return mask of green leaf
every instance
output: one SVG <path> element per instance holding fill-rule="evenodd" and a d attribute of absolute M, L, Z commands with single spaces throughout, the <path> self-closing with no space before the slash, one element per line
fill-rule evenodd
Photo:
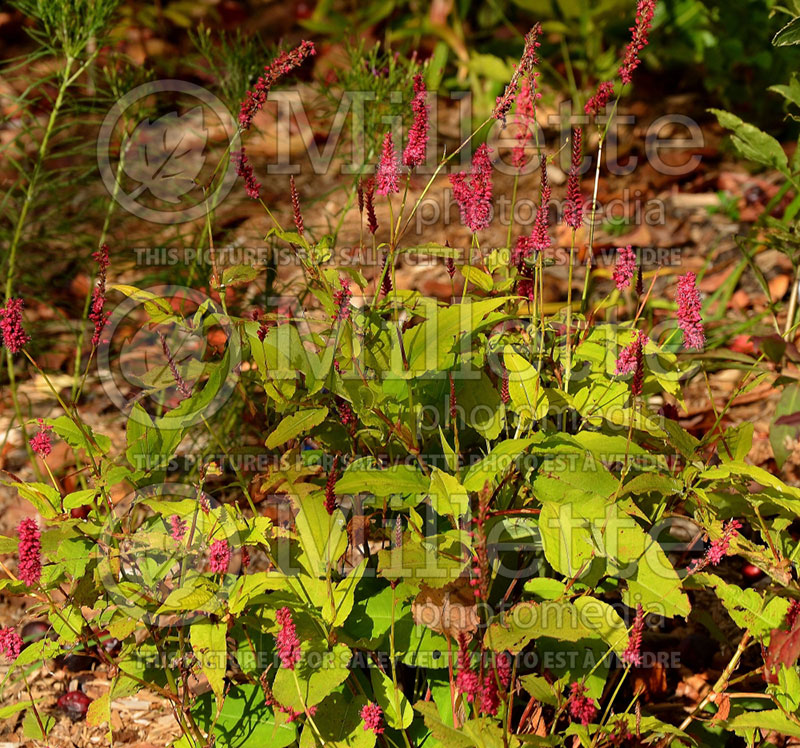
<path fill-rule="evenodd" d="M 434 467 L 431 473 L 429 492 L 432 506 L 436 512 L 443 516 L 461 516 L 469 511 L 469 495 L 467 491 L 457 478 L 439 469 Z"/>
<path fill-rule="evenodd" d="M 190 642 L 194 653 L 219 703 L 223 697 L 224 691 L 224 678 L 227 666 L 227 622 L 212 622 L 208 617 L 192 623 L 190 627 Z"/>
<path fill-rule="evenodd" d="M 50 619 L 53 629 L 58 636 L 60 642 L 70 644 L 77 642 L 79 639 L 85 622 L 80 610 L 73 605 L 68 604 L 61 607 L 56 611 L 51 611 Z"/>
<path fill-rule="evenodd" d="M 752 588 L 743 589 L 736 585 L 724 581 L 717 575 L 705 572 L 699 572 L 688 577 L 688 581 L 693 587 L 698 586 L 713 589 L 730 616 L 739 627 L 749 629 L 754 636 L 759 636 L 781 626 L 789 606 L 788 600 L 775 597 L 768 601 L 759 592 Z"/>
<path fill-rule="evenodd" d="M 796 17 L 790 21 L 780 30 L 774 35 L 772 42 L 773 46 L 783 46 L 796 45 L 800 43 L 800 18 Z"/>
<path fill-rule="evenodd" d="M 513 439 L 505 440 L 494 446 L 490 453 L 483 459 L 474 464 L 468 471 L 463 481 L 464 487 L 469 491 L 480 491 L 487 482 L 492 483 L 497 476 L 504 472 L 514 461 L 520 455 L 535 443 L 541 441 L 542 437 L 538 435 L 534 438 L 524 439 Z"/>
<path fill-rule="evenodd" d="M 32 708 L 25 715 L 22 726 L 22 731 L 25 737 L 35 740 L 42 740 L 46 739 L 56 722 L 55 718 L 51 715 L 40 711 L 38 719 Z"/>
<path fill-rule="evenodd" d="M 791 446 L 787 444 L 787 438 L 790 443 L 797 440 L 800 435 L 800 423 L 794 424 L 779 424 L 775 422 L 782 417 L 792 416 L 800 413 L 800 384 L 795 384 L 785 387 L 778 402 L 773 420 L 769 432 L 769 439 L 778 467 L 782 469 L 791 451 Z"/>
<path fill-rule="evenodd" d="M 329 412 L 327 407 L 302 409 L 282 419 L 275 429 L 268 437 L 266 441 L 266 446 L 271 449 L 276 447 L 302 434 L 306 435 L 323 421 Z"/>
<path fill-rule="evenodd" d="M 7 719 L 24 710 L 33 705 L 34 702 L 29 699 L 25 699 L 14 703 L 12 703 L 0 708 L 0 719 Z M 40 698 L 35 701 L 35 703 L 40 703 L 43 699 Z"/>
<path fill-rule="evenodd" d="M 309 708 L 319 703 L 347 679 L 349 673 L 348 666 L 351 654 L 349 648 L 341 643 L 336 644 L 331 651 L 326 651 L 325 642 L 315 641 L 302 644 L 303 658 L 296 666 L 294 671 L 280 667 L 273 683 L 273 694 L 278 703 L 303 712 L 303 704 Z"/>
<path fill-rule="evenodd" d="M 413 710 L 405 695 L 400 688 L 396 688 L 391 678 L 376 667 L 371 667 L 370 672 L 374 699 L 383 710 L 387 724 L 391 727 L 398 729 L 404 729 L 410 726 L 413 719 Z"/>
<path fill-rule="evenodd" d="M 30 502 L 44 519 L 54 519 L 60 512 L 60 505 L 61 497 L 58 491 L 50 485 L 36 482 L 31 482 L 27 483 L 15 483 L 7 484 L 17 489 L 20 496 Z"/>
<path fill-rule="evenodd" d="M 613 607 L 606 602 L 590 596 L 577 597 L 574 604 L 581 616 L 584 625 L 605 641 L 611 648 L 619 654 L 624 652 L 628 644 L 629 639 L 626 624 Z"/>
<path fill-rule="evenodd" d="M 736 115 L 725 111 L 712 108 L 708 110 L 716 115 L 721 125 L 733 132 L 731 138 L 735 146 L 744 157 L 757 163 L 777 169 L 788 176 L 788 160 L 786 154 L 780 144 L 776 139 L 752 125 L 746 123 Z"/>
<path fill-rule="evenodd" d="M 793 73 L 790 79 L 789 85 L 776 85 L 770 86 L 768 90 L 778 93 L 794 105 L 800 108 L 800 81 L 795 73 Z"/>
<path fill-rule="evenodd" d="M 529 421 L 543 418 L 547 413 L 549 405 L 543 387 L 540 382 L 539 374 L 535 367 L 515 351 L 512 346 L 506 346 L 503 353 L 505 367 L 508 372 L 509 394 L 515 411 L 523 418 Z"/>
<path fill-rule="evenodd" d="M 375 745 L 376 737 L 372 731 L 363 729 L 363 721 L 359 713 L 368 701 L 364 696 L 352 696 L 346 692 L 334 692 L 326 697 L 318 706 L 314 718 L 314 722 L 326 746 L 332 748 L 371 748 Z M 318 743 L 313 729 L 308 724 L 301 734 L 299 748 L 317 748 Z"/>
<path fill-rule="evenodd" d="M 98 495 L 98 491 L 94 489 L 85 489 L 73 492 L 64 497 L 63 504 L 65 511 L 68 511 L 74 508 L 78 508 L 85 505 L 93 503 L 94 498 Z"/>
<path fill-rule="evenodd" d="M 413 465 L 397 464 L 384 469 L 369 469 L 362 467 L 347 470 L 334 488 L 337 494 L 346 494 L 369 493 L 381 498 L 396 494 L 425 494 L 429 487 L 429 479 Z"/>
<path fill-rule="evenodd" d="M 728 728 L 741 735 L 747 730 L 761 730 L 774 731 L 784 736 L 800 737 L 800 725 L 786 717 L 780 710 L 769 710 L 746 712 L 735 717 L 727 722 Z"/>
<path fill-rule="evenodd" d="M 464 412 L 467 425 L 473 428 L 484 438 L 491 441 L 496 439 L 502 431 L 504 420 L 504 410 L 500 393 L 483 371 L 479 379 L 466 379 L 458 390 L 458 405 L 460 410 Z"/>
<path fill-rule="evenodd" d="M 469 265 L 465 265 L 460 267 L 461 272 L 467 283 L 471 283 L 486 292 L 490 292 L 494 285 L 492 277 L 487 273 L 479 268 Z"/>
<path fill-rule="evenodd" d="M 514 654 L 520 652 L 531 640 L 545 636 L 562 641 L 575 642 L 580 640 L 593 638 L 595 634 L 585 623 L 579 609 L 569 601 L 548 601 L 541 603 L 522 602 L 502 614 L 502 621 L 490 625 L 487 631 L 488 643 L 492 650 L 498 652 L 506 650 Z"/>
<path fill-rule="evenodd" d="M 158 611 L 158 615 L 170 612 L 187 611 L 195 611 L 200 609 L 215 597 L 217 586 L 209 580 L 201 577 L 196 577 L 179 588 L 174 589 L 168 596 Z"/>
<path fill-rule="evenodd" d="M 351 571 L 344 579 L 336 583 L 332 592 L 333 602 L 330 595 L 326 593 L 322 607 L 323 619 L 332 626 L 341 626 L 353 610 L 355 599 L 355 592 L 367 566 L 367 559 L 363 559 L 356 568 Z"/>
<path fill-rule="evenodd" d="M 95 434 L 91 427 L 82 422 L 80 429 L 71 418 L 64 415 L 54 419 L 44 419 L 48 424 L 52 425 L 55 432 L 74 449 L 84 449 L 89 455 L 98 456 L 108 453 L 111 447 L 111 440 L 108 436 L 101 434 Z"/>
<path fill-rule="evenodd" d="M 583 504 L 581 513 L 576 514 L 574 504 L 570 503 L 543 502 L 539 518 L 539 529 L 545 557 L 555 571 L 569 578 L 581 572 L 580 578 L 591 572 L 591 562 L 598 552 L 593 540 L 591 514 L 598 518 L 604 515 L 605 502 L 598 497 L 590 503 Z"/>
<path fill-rule="evenodd" d="M 95 726 L 99 726 L 106 722 L 110 725 L 111 720 L 110 703 L 110 691 L 106 691 L 103 695 L 96 699 L 89 705 L 86 718 L 88 724 Z"/>
<path fill-rule="evenodd" d="M 475 745 L 474 741 L 463 732 L 445 724 L 442 720 L 434 703 L 429 701 L 418 701 L 413 708 L 423 716 L 425 725 L 431 732 L 434 738 L 448 748 L 471 748 Z"/>
<path fill-rule="evenodd" d="M 297 744 L 297 726 L 295 722 L 287 723 L 283 714 L 277 721 L 273 710 L 265 705 L 264 694 L 260 686 L 249 684 L 232 684 L 226 696 L 221 710 L 218 716 L 213 694 L 207 693 L 200 695 L 192 706 L 192 713 L 200 728 L 205 732 L 212 731 L 217 738 L 216 744 L 228 748 L 283 748 Z M 192 742 L 191 748 L 196 748 Z"/>
<path fill-rule="evenodd" d="M 456 304 L 443 309 L 434 305 L 429 311 L 431 317 L 424 322 L 408 330 L 403 337 L 404 348 L 407 356 L 408 368 L 404 373 L 412 376 L 421 374 L 427 371 L 439 371 L 452 366 L 454 354 L 465 345 L 456 346 L 456 342 L 464 336 L 473 336 L 485 316 L 506 302 L 506 298 L 502 297 L 463 304 Z"/>
<path fill-rule="evenodd" d="M 347 539 L 344 514 L 337 510 L 330 516 L 318 491 L 310 495 L 293 497 L 294 503 L 299 510 L 295 518 L 295 523 L 303 553 L 301 560 L 308 573 L 314 576 L 325 576 L 327 569 L 335 563 L 346 549 Z"/>
<path fill-rule="evenodd" d="M 235 265 L 224 269 L 222 275 L 222 286 L 234 286 L 247 284 L 257 279 L 259 275 L 259 270 L 255 267 L 247 265 Z"/>
<path fill-rule="evenodd" d="M 552 685 L 543 677 L 531 674 L 520 676 L 520 682 L 525 690 L 538 701 L 548 705 L 555 706 L 558 700 Z"/>

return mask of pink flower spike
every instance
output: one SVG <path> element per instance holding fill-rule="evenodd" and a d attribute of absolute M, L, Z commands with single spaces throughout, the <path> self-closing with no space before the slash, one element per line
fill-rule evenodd
<path fill-rule="evenodd" d="M 170 518 L 170 533 L 172 538 L 177 541 L 180 542 L 185 535 L 187 528 L 187 523 L 177 515 L 172 515 Z"/>
<path fill-rule="evenodd" d="M 277 651 L 283 667 L 290 670 L 294 669 L 296 663 L 299 662 L 302 656 L 300 648 L 300 642 L 297 636 L 294 621 L 293 623 L 291 612 L 288 607 L 283 607 L 277 611 L 276 616 L 277 623 L 282 627 L 276 636 L 276 641 Z"/>
<path fill-rule="evenodd" d="M 572 150 L 571 163 L 567 185 L 567 194 L 564 209 L 564 222 L 575 231 L 582 225 L 583 213 L 583 203 L 580 186 L 580 171 L 583 159 L 582 144 L 582 129 L 579 127 L 572 130 Z"/>
<path fill-rule="evenodd" d="M 416 74 L 414 78 L 414 97 L 411 104 L 414 115 L 414 121 L 409 131 L 408 140 L 402 159 L 404 165 L 410 168 L 421 165 L 425 160 L 429 123 L 428 117 L 427 92 L 422 74 Z"/>
<path fill-rule="evenodd" d="M 688 349 L 701 350 L 705 343 L 705 339 L 701 311 L 702 305 L 696 285 L 696 274 L 690 271 L 685 275 L 680 277 L 677 284 L 678 324 L 684 335 L 684 346 Z"/>
<path fill-rule="evenodd" d="M 696 573 L 700 571 L 709 565 L 714 566 L 718 565 L 727 554 L 729 550 L 731 540 L 738 535 L 738 530 L 742 528 L 742 524 L 739 520 L 731 519 L 723 525 L 721 537 L 713 541 L 702 558 L 698 559 L 691 564 L 687 569 L 689 575 Z"/>
<path fill-rule="evenodd" d="M 376 192 L 380 195 L 387 195 L 399 192 L 398 160 L 392 138 L 391 133 L 386 133 L 383 143 L 381 155 L 376 175 L 376 179 L 377 187 Z"/>
<path fill-rule="evenodd" d="M 591 723 L 597 715 L 597 709 L 594 700 L 585 695 L 587 688 L 582 684 L 577 682 L 570 685 L 570 695 L 568 701 L 569 714 L 575 720 L 585 726 Z"/>
<path fill-rule="evenodd" d="M 226 540 L 221 539 L 211 543 L 209 554 L 209 566 L 212 573 L 219 574 L 223 574 L 227 573 L 231 557 L 231 550 Z"/>
<path fill-rule="evenodd" d="M 5 627 L 0 630 L 0 652 L 10 661 L 15 660 L 19 655 L 22 649 L 24 643 L 20 636 L 13 628 Z"/>
<path fill-rule="evenodd" d="M 240 151 L 232 153 L 232 160 L 234 164 L 237 176 L 242 177 L 245 183 L 245 192 L 252 200 L 259 200 L 260 194 L 261 184 L 256 180 L 252 166 L 247 157 L 244 146 Z"/>
<path fill-rule="evenodd" d="M 106 300 L 106 290 L 107 270 L 110 265 L 109 250 L 108 245 L 104 243 L 98 251 L 94 252 L 92 256 L 98 265 L 98 273 L 96 285 L 93 291 L 88 318 L 94 323 L 94 331 L 91 343 L 94 348 L 100 343 L 100 336 L 111 313 L 104 311 Z"/>
<path fill-rule="evenodd" d="M 41 533 L 35 520 L 31 518 L 24 518 L 18 526 L 18 576 L 29 588 L 40 580 L 42 571 L 41 560 Z"/>
<path fill-rule="evenodd" d="M 615 372 L 615 376 L 624 376 L 635 372 L 637 367 L 637 358 L 644 347 L 649 341 L 648 337 L 643 331 L 638 331 L 636 336 L 630 344 L 620 352 L 617 361 Z"/>
<path fill-rule="evenodd" d="M 37 433 L 29 440 L 29 444 L 36 455 L 43 459 L 51 453 L 52 447 L 50 432 L 53 427 L 45 423 L 40 417 L 37 421 L 39 429 Z"/>
<path fill-rule="evenodd" d="M 499 707 L 500 701 L 496 679 L 493 671 L 488 670 L 485 674 L 481 692 L 480 712 L 492 716 L 496 716 Z"/>
<path fill-rule="evenodd" d="M 505 652 L 501 652 L 496 659 L 496 667 L 499 681 L 503 688 L 507 688 L 510 684 L 512 675 L 512 658 Z M 504 382 L 508 382 L 507 375 L 504 378 Z"/>
<path fill-rule="evenodd" d="M 479 694 L 481 690 L 481 684 L 479 674 L 472 669 L 471 656 L 467 648 L 468 644 L 466 634 L 459 634 L 459 649 L 457 659 L 457 664 L 456 685 L 458 692 L 465 695 L 468 702 L 472 703 Z"/>
<path fill-rule="evenodd" d="M 635 618 L 629 638 L 629 642 L 622 656 L 623 661 L 635 666 L 640 666 L 642 661 L 641 652 L 642 636 L 644 628 L 644 611 L 642 605 L 638 604 Z"/>
<path fill-rule="evenodd" d="M 587 102 L 585 106 L 585 113 L 588 115 L 597 115 L 604 111 L 614 93 L 614 83 L 606 81 L 599 84 L 597 91 Z"/>
<path fill-rule="evenodd" d="M 344 276 L 340 276 L 340 282 L 341 288 L 333 292 L 333 301 L 335 306 L 335 310 L 331 321 L 336 322 L 340 320 L 344 321 L 350 317 L 351 309 L 350 301 L 352 297 L 352 293 L 350 289 L 350 281 Z"/>
<path fill-rule="evenodd" d="M 520 61 L 502 95 L 497 97 L 495 107 L 492 113 L 493 118 L 505 122 L 506 116 L 512 105 L 517 94 L 517 90 L 520 85 L 520 80 L 530 79 L 535 90 L 535 79 L 539 73 L 533 69 L 539 62 L 537 50 L 540 46 L 539 38 L 542 33 L 541 23 L 536 23 L 525 37 L 524 49 Z"/>
<path fill-rule="evenodd" d="M 269 91 L 276 81 L 301 65 L 306 58 L 315 54 L 314 43 L 303 40 L 299 46 L 288 52 L 283 51 L 268 65 L 264 69 L 264 73 L 258 80 L 252 90 L 247 91 L 245 98 L 240 107 L 239 123 L 242 130 L 247 130 L 250 126 L 254 117 L 263 107 L 266 102 Z"/>
<path fill-rule="evenodd" d="M 360 710 L 360 715 L 363 722 L 363 729 L 366 731 L 372 731 L 375 735 L 379 735 L 384 732 L 383 719 L 383 713 L 380 706 L 373 702 L 369 702 Z"/>
<path fill-rule="evenodd" d="M 474 233 L 480 230 L 488 228 L 492 211 L 492 183 L 491 179 L 492 165 L 489 155 L 490 150 L 486 144 L 481 144 L 476 150 L 472 160 L 472 172 L 468 183 L 466 173 L 451 174 L 449 178 L 453 191 L 454 198 L 459 205 L 462 223 Z"/>
<path fill-rule="evenodd" d="M 295 225 L 297 232 L 302 237 L 304 233 L 304 223 L 300 207 L 299 198 L 295 182 L 294 176 L 290 174 L 290 192 L 293 211 L 293 216 Z"/>
<path fill-rule="evenodd" d="M 25 331 L 22 325 L 22 311 L 24 304 L 21 298 L 9 298 L 6 303 L 5 307 L 0 307 L 0 330 L 3 345 L 13 354 L 20 352 L 30 341 L 30 337 Z"/>
<path fill-rule="evenodd" d="M 541 95 L 536 92 L 536 77 L 539 73 L 534 71 L 531 76 L 523 78 L 517 98 L 516 111 L 516 124 L 517 128 L 516 143 L 512 151 L 512 165 L 518 168 L 524 167 L 526 161 L 526 147 L 531 137 L 531 127 L 536 127 L 535 112 L 535 102 Z"/>
<path fill-rule="evenodd" d="M 618 248 L 617 252 L 617 256 L 612 276 L 617 289 L 621 291 L 626 289 L 630 285 L 636 269 L 636 255 L 630 244 L 624 248 Z"/>
<path fill-rule="evenodd" d="M 648 43 L 648 37 L 651 26 L 656 4 L 655 0 L 638 0 L 635 23 L 630 29 L 632 33 L 631 40 L 627 46 L 624 58 L 619 70 L 619 74 L 623 84 L 631 83 L 632 74 L 640 63 L 639 53 Z"/>

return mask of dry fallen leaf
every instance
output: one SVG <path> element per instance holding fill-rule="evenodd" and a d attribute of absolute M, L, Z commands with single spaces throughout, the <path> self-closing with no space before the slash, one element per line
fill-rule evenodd
<path fill-rule="evenodd" d="M 412 605 L 412 615 L 416 624 L 425 626 L 436 632 L 444 634 L 455 640 L 462 633 L 470 634 L 477 631 L 478 621 L 477 608 L 474 594 L 466 577 L 461 577 L 438 589 L 433 589 L 424 584 Z"/>

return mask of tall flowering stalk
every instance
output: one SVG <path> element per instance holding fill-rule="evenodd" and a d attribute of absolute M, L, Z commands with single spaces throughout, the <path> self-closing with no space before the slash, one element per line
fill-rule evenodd
<path fill-rule="evenodd" d="M 176 362 L 173 354 L 170 349 L 166 338 L 163 334 L 159 333 L 159 337 L 164 355 L 165 355 L 170 372 L 181 395 L 185 398 L 191 396 L 191 388 L 181 374 Z"/>
<path fill-rule="evenodd" d="M 373 238 L 378 228 L 378 224 L 374 204 L 375 180 L 371 177 L 366 183 L 364 193 L 365 208 L 367 215 L 367 221 L 368 229 L 373 236 Z"/>
<path fill-rule="evenodd" d="M 110 316 L 110 312 L 105 311 L 107 272 L 110 265 L 109 248 L 105 242 L 92 256 L 98 266 L 97 281 L 93 290 L 90 304 L 89 317 L 95 327 L 91 341 L 92 346 L 96 347 L 100 341 L 100 336 Z"/>
<path fill-rule="evenodd" d="M 243 178 L 245 185 L 245 193 L 252 199 L 257 201 L 260 197 L 261 184 L 256 180 L 253 168 L 247 157 L 244 146 L 238 151 L 231 154 L 232 161 L 234 165 L 237 176 Z"/>
<path fill-rule="evenodd" d="M 408 141 L 402 157 L 403 164 L 410 168 L 418 166 L 424 162 L 428 140 L 429 116 L 427 100 L 427 91 L 422 74 L 416 74 L 413 83 L 414 95 L 411 106 L 414 113 L 414 119 L 408 135 Z"/>
<path fill-rule="evenodd" d="M 377 194 L 382 195 L 387 195 L 399 192 L 398 160 L 391 133 L 386 133 L 384 139 L 379 163 L 376 174 Z"/>
<path fill-rule="evenodd" d="M 631 29 L 632 36 L 618 71 L 623 85 L 631 82 L 633 72 L 640 63 L 639 54 L 648 42 L 648 37 L 655 9 L 655 0 L 638 0 L 635 22 Z M 587 303 L 593 253 L 593 245 L 599 176 L 602 159 L 603 144 L 610 122 L 610 118 L 602 130 L 599 138 L 592 205 L 592 213 L 589 231 L 589 248 L 582 300 L 581 311 L 585 312 Z M 605 111 L 608 104 L 615 93 L 614 81 L 605 81 L 600 83 L 594 95 L 589 98 L 584 109 L 586 114 L 596 116 Z"/>
<path fill-rule="evenodd" d="M 477 148 L 472 160 L 472 172 L 469 178 L 465 172 L 450 175 L 449 179 L 453 190 L 453 196 L 459 206 L 462 223 L 474 233 L 480 230 L 488 228 L 491 216 L 492 182 L 491 176 L 492 166 L 489 154 L 491 149 L 484 143 Z"/>
<path fill-rule="evenodd" d="M 345 276 L 340 276 L 340 288 L 333 292 L 333 300 L 335 308 L 332 318 L 332 322 L 345 321 L 350 317 L 351 309 L 350 301 L 352 294 L 350 287 L 350 282 Z"/>
<path fill-rule="evenodd" d="M 618 71 L 623 84 L 631 83 L 633 71 L 640 65 L 639 53 L 648 43 L 648 37 L 656 5 L 655 0 L 638 0 L 635 23 L 630 29 L 632 36 L 631 40 L 628 44 L 622 63 Z"/>
<path fill-rule="evenodd" d="M 641 650 L 642 640 L 642 636 L 644 629 L 644 611 L 642 605 L 638 604 L 634 621 L 629 638 L 629 642 L 622 656 L 622 661 L 638 667 L 642 662 Z"/>
<path fill-rule="evenodd" d="M 691 271 L 679 278 L 677 286 L 678 324 L 684 334 L 684 346 L 688 349 L 701 350 L 705 343 L 705 338 L 701 310 L 702 305 L 696 283 L 696 274 Z"/>
<path fill-rule="evenodd" d="M 339 478 L 338 467 L 338 454 L 334 460 L 333 465 L 326 481 L 324 506 L 329 515 L 333 514 L 336 508 L 337 502 L 335 491 L 335 485 Z"/>
<path fill-rule="evenodd" d="M 582 141 L 582 129 L 580 127 L 572 129 L 572 141 L 571 162 L 567 184 L 567 192 L 564 210 L 564 222 L 575 231 L 582 225 L 583 211 L 583 204 L 580 186 L 580 171 L 583 160 Z"/>
<path fill-rule="evenodd" d="M 263 107 L 266 102 L 269 91 L 278 79 L 288 74 L 302 64 L 305 59 L 315 54 L 314 43 L 303 40 L 299 46 L 288 52 L 282 51 L 271 63 L 264 67 L 264 73 L 258 80 L 253 88 L 246 93 L 245 98 L 240 107 L 239 123 L 241 130 L 247 130 L 250 126 L 254 117 Z"/>
<path fill-rule="evenodd" d="M 534 73 L 534 68 L 538 63 L 537 50 L 540 45 L 539 38 L 542 33 L 541 23 L 536 23 L 526 35 L 523 52 L 520 61 L 502 95 L 498 97 L 492 115 L 494 119 L 505 121 L 506 116 L 514 102 L 521 79 L 531 79 L 535 90 L 535 78 L 538 73 Z"/>
<path fill-rule="evenodd" d="M 290 191 L 293 210 L 293 216 L 294 222 L 297 232 L 300 236 L 304 236 L 304 223 L 300 207 L 299 197 L 295 182 L 294 176 L 290 175 Z"/>
<path fill-rule="evenodd" d="M 582 129 L 580 127 L 572 129 L 572 139 L 571 162 L 567 185 L 567 195 L 564 210 L 564 221 L 572 230 L 569 258 L 568 274 L 566 335 L 565 337 L 566 359 L 564 389 L 568 391 L 572 367 L 572 305 L 574 258 L 575 242 L 577 229 L 581 227 L 583 220 L 583 204 L 580 183 L 580 173 L 583 160 L 582 139 Z"/>

